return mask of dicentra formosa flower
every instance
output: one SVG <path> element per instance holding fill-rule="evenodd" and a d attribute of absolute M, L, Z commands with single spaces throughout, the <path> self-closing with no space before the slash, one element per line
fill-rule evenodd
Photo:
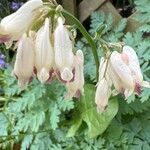
<path fill-rule="evenodd" d="M 41 27 L 37 33 L 35 43 L 35 66 L 37 74 L 37 78 L 43 83 L 51 79 L 52 77 L 54 62 L 54 50 L 51 43 L 50 36 L 51 38 L 50 26 L 50 22 L 49 18 L 46 18 L 45 20 L 45 24 Z"/>
<path fill-rule="evenodd" d="M 73 97 L 79 98 L 84 92 L 84 59 L 83 52 L 80 50 L 79 49 L 76 53 L 76 55 L 74 57 L 74 61 L 75 75 L 73 81 L 71 82 L 66 83 L 67 91 L 66 95 L 65 96 L 66 99 L 71 99 Z"/>
<path fill-rule="evenodd" d="M 35 11 L 39 8 L 42 7 L 43 3 L 41 0 L 31 0 L 27 2 L 14 13 L 8 16 L 7 16 L 1 20 L 0 25 L 0 43 L 4 43 L 9 42 L 9 43 L 13 41 L 17 40 L 21 37 L 23 33 L 27 31 L 29 27 L 37 17 L 40 13 L 39 11 Z"/>
<path fill-rule="evenodd" d="M 59 17 L 57 22 L 58 24 L 55 30 L 54 35 L 54 43 L 55 59 L 55 63 L 58 70 L 58 75 L 59 75 L 61 80 L 65 82 L 68 82 L 72 80 L 73 78 L 73 61 L 74 59 L 72 50 L 73 48 L 73 43 L 70 39 L 69 34 L 69 32 L 63 23 L 63 22 L 62 18 Z"/>
<path fill-rule="evenodd" d="M 18 84 L 21 89 L 25 89 L 28 84 L 30 80 L 33 76 L 34 60 L 34 47 L 33 42 L 29 37 L 28 38 L 26 34 L 23 34 L 23 35 L 20 40 L 19 39 L 17 53 L 14 67 L 13 74 L 17 77 L 18 81 Z"/>

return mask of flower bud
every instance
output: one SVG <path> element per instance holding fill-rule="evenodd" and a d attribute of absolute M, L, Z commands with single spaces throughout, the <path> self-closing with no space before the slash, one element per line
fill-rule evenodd
<path fill-rule="evenodd" d="M 16 59 L 13 72 L 16 76 L 18 80 L 19 87 L 22 89 L 26 88 L 26 87 L 29 82 L 29 81 L 33 74 L 34 60 L 34 50 L 33 50 L 34 48 L 32 40 L 29 38 L 28 38 L 26 34 L 23 34 L 23 35 L 19 41 L 18 46 L 17 52 Z"/>
<path fill-rule="evenodd" d="M 103 112 L 106 108 L 106 107 L 108 104 L 108 100 L 111 94 L 111 90 L 109 85 L 105 78 L 103 78 L 103 79 L 99 81 L 96 91 L 95 98 L 95 102 L 97 106 L 97 111 L 99 112 Z"/>
<path fill-rule="evenodd" d="M 71 40 L 70 41 L 69 33 L 65 26 L 64 27 L 62 18 L 59 17 L 58 20 L 58 24 L 55 30 L 54 35 L 54 44 L 55 58 L 55 62 L 56 66 L 60 72 L 62 80 L 69 82 L 73 77 L 72 69 L 73 61 L 73 51 L 72 53 L 73 44 Z"/>
<path fill-rule="evenodd" d="M 84 59 L 83 52 L 80 50 L 79 49 L 76 53 L 75 57 L 74 55 L 74 60 L 75 72 L 74 81 L 72 82 L 67 83 L 66 85 L 67 89 L 67 93 L 65 97 L 65 99 L 72 99 L 70 98 L 75 97 L 79 98 L 84 91 L 83 87 L 84 85 L 84 74 L 83 70 L 84 66 L 83 67 L 84 63 Z"/>
<path fill-rule="evenodd" d="M 34 12 L 36 9 L 42 6 L 42 1 L 40 0 L 31 0 L 27 2 L 14 13 L 8 16 L 7 16 L 1 20 L 0 27 L 0 41 L 5 38 L 4 37 L 8 38 L 8 34 L 10 38 L 11 36 L 11 41 L 16 40 L 18 40 L 24 32 L 26 32 L 29 27 L 37 15 L 37 12 Z M 6 42 L 6 40 L 2 40 L 5 42 Z"/>
<path fill-rule="evenodd" d="M 50 41 L 50 35 L 50 22 L 48 18 L 45 19 L 45 24 L 41 27 L 37 33 L 37 34 L 35 42 L 35 65 L 37 72 L 37 76 L 39 80 L 43 83 L 47 81 L 51 76 L 50 73 L 52 69 L 52 67 L 54 63 L 54 53 L 51 42 Z"/>

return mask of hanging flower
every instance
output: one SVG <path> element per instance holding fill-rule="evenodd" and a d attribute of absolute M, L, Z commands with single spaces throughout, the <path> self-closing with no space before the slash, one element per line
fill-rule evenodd
<path fill-rule="evenodd" d="M 50 31 L 50 21 L 47 17 L 45 20 L 45 24 L 41 27 L 37 33 L 36 39 L 35 42 L 35 65 L 37 73 L 37 78 L 43 83 L 52 78 L 52 73 L 54 62 L 54 53 L 51 42 L 50 37 L 51 36 Z"/>
<path fill-rule="evenodd" d="M 32 40 L 28 37 L 26 36 L 28 35 L 24 34 L 23 35 L 19 41 L 18 46 L 17 52 L 16 59 L 14 67 L 13 74 L 17 77 L 18 81 L 18 84 L 21 89 L 25 89 L 26 87 L 33 75 L 34 61 L 34 48 Z"/>
<path fill-rule="evenodd" d="M 119 93 L 123 93 L 127 99 L 132 93 L 133 93 L 135 85 L 134 78 L 133 80 L 132 74 L 130 69 L 126 64 L 124 61 L 124 57 L 123 59 L 122 54 L 118 53 L 119 52 L 114 51 L 111 56 L 110 59 L 110 64 L 111 68 L 109 69 L 110 75 L 112 79 L 112 81 L 116 89 Z"/>
<path fill-rule="evenodd" d="M 75 57 L 74 55 L 74 59 L 75 73 L 73 82 L 69 82 L 66 84 L 67 90 L 67 94 L 65 95 L 65 99 L 72 99 L 70 98 L 75 97 L 79 98 L 84 92 L 84 87 L 83 89 L 84 83 L 84 71 L 83 73 L 84 69 L 83 71 L 84 65 L 83 67 L 84 63 L 84 59 L 83 52 L 80 50 L 79 49 L 76 53 Z"/>
<path fill-rule="evenodd" d="M 105 78 L 104 78 L 102 79 L 98 82 L 98 83 L 95 96 L 95 102 L 97 106 L 97 111 L 99 112 L 103 112 L 106 108 L 108 104 L 108 100 L 111 94 L 111 89 L 109 85 L 109 84 Z"/>
<path fill-rule="evenodd" d="M 61 17 L 59 17 L 57 21 L 58 24 L 55 30 L 54 35 L 54 43 L 55 59 L 56 68 L 58 69 L 57 73 L 61 81 L 65 82 L 70 82 L 72 80 L 73 76 L 73 71 L 72 73 L 73 67 L 72 69 L 73 63 L 73 54 L 72 50 L 73 48 L 73 44 L 71 40 L 70 41 L 69 33 L 67 29 L 63 24 L 63 21 Z"/>
<path fill-rule="evenodd" d="M 1 20 L 0 25 L 0 41 L 1 43 L 9 41 L 10 42 L 17 40 L 21 37 L 23 33 L 27 31 L 29 27 L 33 22 L 37 16 L 38 16 L 40 12 L 37 12 L 36 9 L 40 8 L 43 4 L 44 3 L 40 0 L 32 0 L 27 2 L 14 13 L 8 16 L 7 16 Z"/>
<path fill-rule="evenodd" d="M 140 67 L 139 61 L 135 51 L 129 46 L 124 46 L 123 49 L 123 51 L 121 55 L 122 55 L 122 58 L 126 64 L 129 68 L 131 72 L 135 85 L 134 89 L 135 91 L 138 95 L 141 94 L 141 86 L 148 87 L 150 87 L 150 84 L 148 82 L 144 81 L 143 82 L 143 77 Z"/>

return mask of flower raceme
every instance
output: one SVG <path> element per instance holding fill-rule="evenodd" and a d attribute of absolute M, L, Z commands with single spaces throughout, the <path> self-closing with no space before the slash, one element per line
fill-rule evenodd
<path fill-rule="evenodd" d="M 99 81 L 97 85 L 96 95 L 95 97 L 95 101 L 97 105 L 98 111 L 103 112 L 105 109 L 108 103 L 108 100 L 111 95 L 112 91 L 111 93 L 112 84 L 113 84 L 117 93 L 123 93 L 126 99 L 134 92 L 138 95 L 142 94 L 141 93 L 141 86 L 143 86 L 149 88 L 150 88 L 150 84 L 148 82 L 144 81 L 143 80 L 143 76 L 140 67 L 139 61 L 135 51 L 129 46 L 124 46 L 122 52 L 120 53 L 116 51 L 112 52 L 111 56 L 110 56 L 109 60 L 102 58 L 101 57 L 101 61 L 99 69 Z"/>
<path fill-rule="evenodd" d="M 43 7 L 47 10 L 42 1 L 40 0 L 31 0 L 27 2 L 14 13 L 6 17 L 1 21 L 0 26 L 0 42 L 7 44 L 7 42 L 12 44 L 13 41 L 16 41 L 17 54 L 16 57 L 13 73 L 18 80 L 18 84 L 21 89 L 25 89 L 32 78 L 36 77 L 41 83 L 50 83 L 54 78 L 58 78 L 62 83 L 66 85 L 67 91 L 66 95 L 66 99 L 70 99 L 73 97 L 79 97 L 83 92 L 84 80 L 83 69 L 84 59 L 82 51 L 80 50 L 77 51 L 75 55 L 73 52 L 74 46 L 72 31 L 71 33 L 65 24 L 64 19 L 58 15 L 51 19 L 48 15 L 45 15 L 44 11 L 40 13 L 39 8 Z M 37 16 L 42 19 L 36 30 L 33 30 L 32 26 Z"/>

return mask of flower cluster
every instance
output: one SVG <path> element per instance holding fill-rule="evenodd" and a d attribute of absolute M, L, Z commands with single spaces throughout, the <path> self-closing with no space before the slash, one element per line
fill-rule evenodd
<path fill-rule="evenodd" d="M 48 16 L 44 17 L 42 11 L 44 7 L 42 0 L 30 0 L 21 7 L 14 13 L 6 17 L 1 21 L 0 26 L 0 42 L 5 44 L 9 46 L 12 45 L 12 41 L 16 41 L 17 53 L 13 73 L 18 80 L 18 84 L 21 89 L 25 89 L 28 83 L 32 81 L 31 79 L 35 77 L 42 83 L 51 83 L 52 79 L 56 78 L 66 85 L 67 91 L 66 95 L 66 99 L 71 99 L 69 98 L 81 96 L 79 95 L 83 93 L 84 78 L 83 71 L 83 67 L 84 59 L 82 51 L 78 50 L 75 54 L 73 53 L 74 45 L 74 41 L 73 37 L 72 32 L 70 32 L 66 25 L 64 25 L 65 21 L 61 16 L 57 15 L 52 19 Z M 38 17 L 45 21 L 43 21 L 37 30 L 32 30 L 32 26 Z"/>
<path fill-rule="evenodd" d="M 109 58 L 101 58 L 101 61 L 99 69 L 99 81 L 97 85 L 96 95 L 95 97 L 95 101 L 97 105 L 98 111 L 103 112 L 107 106 L 109 97 L 113 94 L 112 89 L 112 85 L 113 85 L 116 91 L 115 93 L 123 93 L 126 99 L 134 92 L 138 95 L 142 94 L 141 93 L 141 86 L 147 87 L 150 88 L 150 84 L 148 82 L 144 81 L 143 80 L 143 76 L 140 67 L 139 61 L 135 51 L 129 46 L 123 46 L 122 52 L 120 53 L 116 51 L 113 51 Z"/>

